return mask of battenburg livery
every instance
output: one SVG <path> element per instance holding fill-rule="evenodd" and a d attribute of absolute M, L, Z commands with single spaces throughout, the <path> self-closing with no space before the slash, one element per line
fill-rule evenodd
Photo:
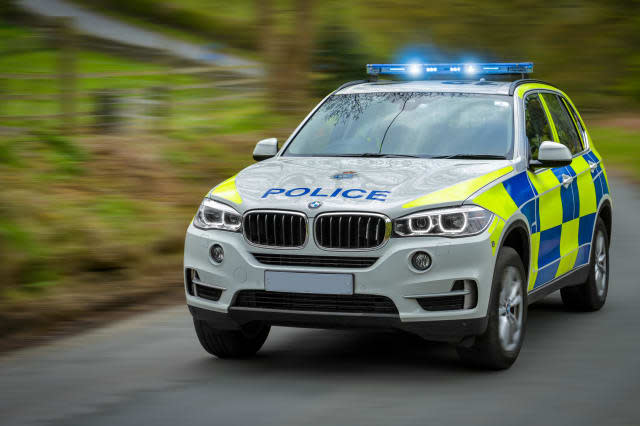
<path fill-rule="evenodd" d="M 429 339 L 454 343 L 463 361 L 494 369 L 509 367 L 517 357 L 524 337 L 529 304 L 559 289 L 564 303 L 575 310 L 598 311 L 607 297 L 612 209 L 609 185 L 603 163 L 574 104 L 565 93 L 550 84 L 523 78 L 534 69 L 532 62 L 487 64 L 368 64 L 369 80 L 347 83 L 323 99 L 280 148 L 274 138 L 260 141 L 253 152 L 256 163 L 212 189 L 206 196 L 187 231 L 184 264 L 186 297 L 200 342 L 207 351 L 219 357 L 243 357 L 256 353 L 266 340 L 271 325 L 329 328 L 379 328 L 404 330 Z M 385 74 L 397 77 L 392 80 L 377 79 Z"/>

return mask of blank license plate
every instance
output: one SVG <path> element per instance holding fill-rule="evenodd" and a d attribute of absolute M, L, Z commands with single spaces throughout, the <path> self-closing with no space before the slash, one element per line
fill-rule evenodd
<path fill-rule="evenodd" d="M 265 290 L 269 291 L 326 294 L 353 294 L 353 274 L 318 273 L 286 272 L 280 271 L 265 271 Z"/>

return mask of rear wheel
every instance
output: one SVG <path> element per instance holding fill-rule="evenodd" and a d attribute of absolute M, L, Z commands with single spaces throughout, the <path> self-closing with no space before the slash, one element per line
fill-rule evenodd
<path fill-rule="evenodd" d="M 199 340 L 202 346 L 206 351 L 215 356 L 221 358 L 244 358 L 252 356 L 262 347 L 267 338 L 270 331 L 270 325 L 260 322 L 253 322 L 243 325 L 240 330 L 221 330 L 213 327 L 205 321 L 194 319 L 194 326 Z"/>
<path fill-rule="evenodd" d="M 461 345 L 457 349 L 459 356 L 464 362 L 479 367 L 498 370 L 509 368 L 515 361 L 520 351 L 524 337 L 527 315 L 526 284 L 526 275 L 524 267 L 518 254 L 512 247 L 503 247 L 499 252 L 493 279 L 492 291 L 488 311 L 488 323 L 486 331 L 475 339 L 470 346 Z"/>
<path fill-rule="evenodd" d="M 595 229 L 592 245 L 590 261 L 590 271 L 586 282 L 580 285 L 562 288 L 561 295 L 563 302 L 568 308 L 581 311 L 595 311 L 601 309 L 605 302 L 608 292 L 609 270 L 609 238 L 606 227 L 602 219 L 598 218 Z"/>

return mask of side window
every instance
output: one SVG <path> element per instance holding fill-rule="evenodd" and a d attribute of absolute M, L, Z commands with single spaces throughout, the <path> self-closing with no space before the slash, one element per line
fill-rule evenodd
<path fill-rule="evenodd" d="M 580 151 L 584 150 L 585 148 L 584 133 L 584 129 L 581 123 L 576 111 L 570 103 L 562 96 L 562 101 L 564 106 L 569 112 L 573 120 L 575 127 L 578 129 L 580 146 Z"/>
<path fill-rule="evenodd" d="M 556 94 L 545 93 L 540 96 L 542 96 L 548 108 L 558 135 L 558 142 L 568 147 L 573 155 L 582 151 L 581 141 L 579 135 L 572 118 L 561 100 Z"/>
<path fill-rule="evenodd" d="M 538 94 L 531 94 L 525 98 L 525 118 L 526 134 L 529 144 L 532 159 L 537 159 L 539 146 L 544 141 L 549 141 L 553 140 L 551 129 L 539 97 Z"/>

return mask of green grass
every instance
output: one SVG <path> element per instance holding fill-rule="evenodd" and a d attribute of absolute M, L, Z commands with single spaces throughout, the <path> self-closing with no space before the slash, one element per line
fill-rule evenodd
<path fill-rule="evenodd" d="M 0 250 L 3 254 L 0 271 L 3 280 L 0 286 L 0 308 L 7 295 L 29 294 L 74 283 L 76 276 L 95 271 L 132 270 L 144 264 L 141 260 L 145 251 L 154 252 L 148 247 L 172 234 L 181 217 L 188 217 L 188 213 L 176 214 L 172 205 L 164 206 L 153 200 L 140 200 L 136 192 L 140 185 L 139 178 L 126 176 L 127 165 L 138 166 L 134 159 L 122 164 L 122 172 L 103 166 L 104 158 L 98 158 L 76 139 L 42 133 L 11 138 L 0 139 L 0 181 L 4 182 L 0 194 Z M 109 278 L 108 274 L 94 276 L 94 284 Z"/>
<path fill-rule="evenodd" d="M 603 157 L 607 169 L 611 171 L 617 169 L 630 174 L 640 181 L 640 129 L 635 131 L 609 127 L 592 127 L 589 131 L 597 150 Z"/>
<path fill-rule="evenodd" d="M 0 166 L 5 165 L 13 166 L 15 167 L 20 165 L 20 161 L 15 152 L 13 144 L 11 140 L 0 140 Z"/>

